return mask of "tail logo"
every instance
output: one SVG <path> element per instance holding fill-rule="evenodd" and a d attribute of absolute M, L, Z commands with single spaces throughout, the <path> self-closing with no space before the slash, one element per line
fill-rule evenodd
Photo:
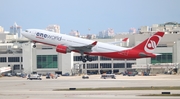
<path fill-rule="evenodd" d="M 150 40 L 147 45 L 147 48 L 150 49 L 154 49 L 156 46 L 156 42 L 152 40 Z"/>
<path fill-rule="evenodd" d="M 157 35 L 155 35 L 151 37 L 147 42 L 144 49 L 146 52 L 152 52 L 156 47 L 159 42 L 161 37 Z"/>

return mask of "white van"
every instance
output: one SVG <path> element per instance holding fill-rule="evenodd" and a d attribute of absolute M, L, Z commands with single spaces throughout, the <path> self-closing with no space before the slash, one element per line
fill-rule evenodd
<path fill-rule="evenodd" d="M 42 80 L 41 75 L 37 74 L 29 74 L 27 79 L 32 80 L 34 79 L 38 80 Z"/>
<path fill-rule="evenodd" d="M 109 78 L 114 79 L 116 79 L 115 74 L 102 74 L 101 77 L 103 79 Z"/>

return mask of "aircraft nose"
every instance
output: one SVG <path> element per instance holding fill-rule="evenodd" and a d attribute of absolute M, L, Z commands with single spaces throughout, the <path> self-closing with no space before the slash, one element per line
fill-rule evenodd
<path fill-rule="evenodd" d="M 26 31 L 22 31 L 21 34 L 26 37 L 26 36 L 28 32 L 28 30 L 24 30 Z"/>
<path fill-rule="evenodd" d="M 22 31 L 21 33 L 24 37 L 25 35 L 25 31 Z"/>

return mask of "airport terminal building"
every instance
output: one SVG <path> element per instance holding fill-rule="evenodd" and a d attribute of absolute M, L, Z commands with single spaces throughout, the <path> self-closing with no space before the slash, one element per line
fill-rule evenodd
<path fill-rule="evenodd" d="M 10 35 L 2 33 L 0 35 L 1 42 L 0 45 L 0 67 L 11 67 L 13 73 L 21 72 L 22 73 L 32 73 L 30 72 L 47 73 L 49 72 L 63 74 L 67 73 L 71 74 L 86 73 L 99 74 L 103 72 L 113 73 L 124 72 L 125 70 L 129 70 L 139 68 L 144 68 L 144 69 L 159 65 L 165 66 L 166 68 L 179 67 L 180 63 L 180 28 L 179 31 L 176 27 L 176 30 L 162 30 L 166 33 L 160 42 L 154 53 L 162 54 L 154 58 L 145 58 L 133 60 L 120 60 L 97 56 L 92 56 L 93 60 L 94 61 L 90 62 L 82 63 L 80 59 L 80 54 L 78 53 L 74 53 L 74 52 L 66 54 L 57 53 L 56 51 L 56 47 L 51 46 L 42 44 L 37 44 L 37 47 L 35 48 L 32 47 L 33 43 L 31 43 L 28 39 L 24 38 L 17 39 L 13 39 L 13 35 Z M 152 31 L 146 31 L 148 27 L 142 27 L 140 33 L 136 34 L 128 34 L 130 33 L 116 35 L 114 38 L 108 39 L 92 39 L 101 42 L 109 42 L 118 41 L 122 39 L 123 38 L 127 37 L 130 39 L 126 42 L 125 42 L 117 44 L 117 46 L 130 47 L 132 47 L 138 44 L 147 38 L 154 34 L 154 32 L 159 30 L 155 30 L 155 26 Z M 162 26 L 169 28 L 175 25 L 172 23 L 167 23 Z M 160 28 L 156 27 L 156 29 L 163 29 L 160 24 Z"/>

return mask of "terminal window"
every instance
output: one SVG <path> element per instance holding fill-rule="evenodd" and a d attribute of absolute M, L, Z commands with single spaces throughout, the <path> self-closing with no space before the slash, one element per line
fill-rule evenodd
<path fill-rule="evenodd" d="M 21 65 L 21 68 L 19 64 L 17 64 L 13 66 L 13 69 L 16 70 L 20 70 L 20 67 L 22 71 L 23 69 L 23 65 Z"/>
<path fill-rule="evenodd" d="M 172 53 L 160 53 L 161 55 L 156 56 L 158 57 L 152 58 L 151 57 L 151 61 L 152 65 L 154 63 L 172 63 Z"/>
<path fill-rule="evenodd" d="M 6 62 L 6 57 L 0 57 L 0 62 Z"/>
<path fill-rule="evenodd" d="M 111 60 L 111 58 L 104 57 L 100 57 L 100 60 Z"/>
<path fill-rule="evenodd" d="M 127 63 L 127 68 L 132 68 L 132 64 L 135 64 L 133 63 Z"/>
<path fill-rule="evenodd" d="M 111 63 L 100 63 L 100 68 L 111 68 Z"/>
<path fill-rule="evenodd" d="M 20 62 L 20 57 L 8 57 L 8 62 Z"/>
<path fill-rule="evenodd" d="M 87 64 L 87 69 L 89 69 L 98 68 L 98 64 L 97 63 L 93 63 L 91 64 Z"/>
<path fill-rule="evenodd" d="M 125 68 L 125 64 L 123 63 L 114 63 L 113 66 L 115 68 Z"/>
<path fill-rule="evenodd" d="M 81 61 L 81 56 L 74 56 L 74 61 Z"/>
<path fill-rule="evenodd" d="M 98 56 L 90 56 L 90 59 L 91 57 L 93 61 L 97 61 L 98 60 Z"/>
<path fill-rule="evenodd" d="M 37 55 L 37 68 L 57 68 L 58 67 L 57 62 L 58 58 L 57 60 L 57 55 Z"/>
<path fill-rule="evenodd" d="M 13 69 L 16 70 L 20 70 L 20 65 L 14 65 Z"/>
<path fill-rule="evenodd" d="M 125 68 L 125 63 L 114 63 L 113 66 L 115 68 Z M 126 63 L 127 68 L 132 68 L 132 64 L 135 64 L 133 63 Z"/>

